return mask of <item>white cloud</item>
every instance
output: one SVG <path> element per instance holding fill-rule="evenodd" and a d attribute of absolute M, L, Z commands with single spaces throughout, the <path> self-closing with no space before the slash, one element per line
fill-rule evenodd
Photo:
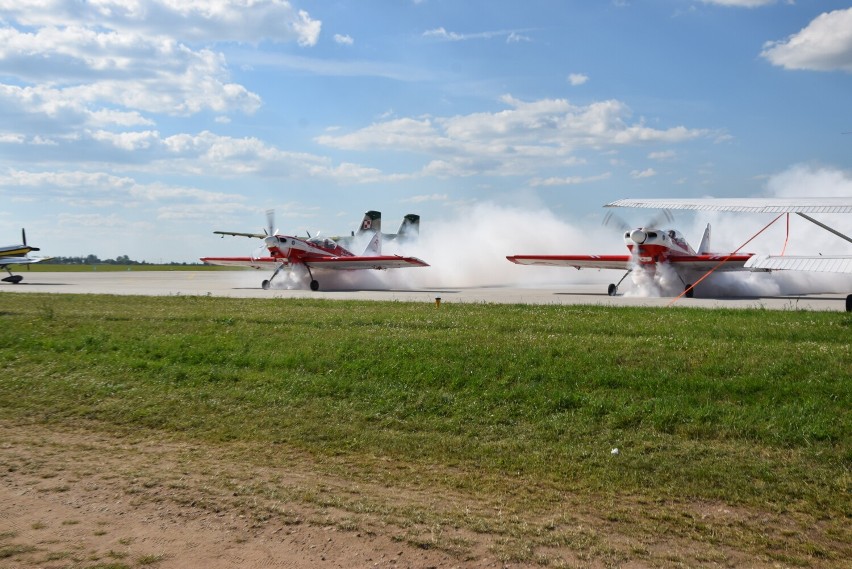
<path fill-rule="evenodd" d="M 573 73 L 568 76 L 569 83 L 573 86 L 577 86 L 585 84 L 590 79 L 587 75 L 579 73 Z"/>
<path fill-rule="evenodd" d="M 723 6 L 753 8 L 775 4 L 778 0 L 702 0 L 706 4 L 710 4 Z"/>
<path fill-rule="evenodd" d="M 464 35 L 452 32 L 448 32 L 444 27 L 437 28 L 425 31 L 422 35 L 427 38 L 432 38 L 451 41 L 459 41 L 467 38 Z"/>
<path fill-rule="evenodd" d="M 539 178 L 533 178 L 529 184 L 532 187 L 546 187 L 561 186 L 576 185 L 606 180 L 611 177 L 611 173 L 607 172 L 599 175 L 582 177 L 584 176 L 561 177 Z"/>
<path fill-rule="evenodd" d="M 409 198 L 401 200 L 400 199 L 401 203 L 412 203 L 416 204 L 421 203 L 432 201 L 449 201 L 449 197 L 448 194 L 430 194 L 428 195 L 423 195 L 413 196 Z"/>
<path fill-rule="evenodd" d="M 347 35 L 335 34 L 333 37 L 335 42 L 341 45 L 354 45 L 354 40 L 351 36 Z"/>
<path fill-rule="evenodd" d="M 562 167 L 579 163 L 574 153 L 581 148 L 597 150 L 609 146 L 683 142 L 708 135 L 707 131 L 679 126 L 662 130 L 645 126 L 642 122 L 629 124 L 630 110 L 622 103 L 614 100 L 597 102 L 586 106 L 576 106 L 563 99 L 544 99 L 525 103 L 507 95 L 501 101 L 509 108 L 496 112 L 485 112 L 448 117 L 399 118 L 377 123 L 347 134 L 326 134 L 315 139 L 318 143 L 336 148 L 350 150 L 387 149 L 428 155 L 432 158 L 422 174 L 437 175 L 471 175 L 479 173 L 498 175 L 528 174 L 544 167 Z"/>
<path fill-rule="evenodd" d="M 423 32 L 422 36 L 426 38 L 452 42 L 474 40 L 491 39 L 497 37 L 506 37 L 507 43 L 515 43 L 532 41 L 529 37 L 523 34 L 523 30 L 502 30 L 468 33 L 461 33 L 449 31 L 443 27 L 439 27 Z"/>
<path fill-rule="evenodd" d="M 766 43 L 761 54 L 773 64 L 787 69 L 829 71 L 837 70 L 852 72 L 852 8 L 824 13 L 814 19 L 803 29 L 784 40 Z"/>
<path fill-rule="evenodd" d="M 45 120 L 56 129 L 72 131 L 83 126 L 96 129 L 109 127 L 152 126 L 154 121 L 141 113 L 185 116 L 205 111 L 254 113 L 262 103 L 259 96 L 231 80 L 225 57 L 209 47 L 195 48 L 192 42 L 210 43 L 236 41 L 255 43 L 262 40 L 277 42 L 295 42 L 303 46 L 316 45 L 322 25 L 305 11 L 296 11 L 287 0 L 243 0 L 231 0 L 175 2 L 171 0 L 100 0 L 84 3 L 55 0 L 0 0 L 0 72 L 12 83 L 0 84 L 0 115 L 22 117 L 14 122 L 25 129 L 28 122 L 43 128 Z"/>
<path fill-rule="evenodd" d="M 653 177 L 657 175 L 657 172 L 652 168 L 648 168 L 642 171 L 636 170 L 631 171 L 630 175 L 635 179 L 639 179 Z"/>
<path fill-rule="evenodd" d="M 176 1 L 172 0 L 99 0 L 83 3 L 60 0 L 0 0 L 0 18 L 5 21 L 14 20 L 28 27 L 43 28 L 83 27 L 90 29 L 110 29 L 122 36 L 133 35 L 176 37 L 191 41 L 235 41 L 256 42 L 262 40 L 285 42 L 295 41 L 302 46 L 316 45 L 321 29 L 321 21 L 313 20 L 305 10 L 295 10 L 287 0 L 219 0 L 212 2 L 201 0 Z"/>
<path fill-rule="evenodd" d="M 661 151 L 653 152 L 649 153 L 648 157 L 649 159 L 663 161 L 670 160 L 676 156 L 675 152 L 671 150 Z"/>

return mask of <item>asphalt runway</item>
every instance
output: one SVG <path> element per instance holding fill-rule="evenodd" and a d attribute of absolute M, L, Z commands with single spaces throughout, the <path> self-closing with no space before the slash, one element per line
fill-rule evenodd
<path fill-rule="evenodd" d="M 255 271 L 149 271 L 91 272 L 24 272 L 24 280 L 19 284 L 0 283 L 0 292 L 23 293 L 141 295 L 146 296 L 203 296 L 286 299 L 291 298 L 313 298 L 339 300 L 382 300 L 435 303 L 438 297 L 442 303 L 481 303 L 542 304 L 718 308 L 722 307 L 788 310 L 846 311 L 846 294 L 839 293 L 770 297 L 682 298 L 675 301 L 670 297 L 656 298 L 628 296 L 607 296 L 604 284 L 568 284 L 560 286 L 534 287 L 501 286 L 483 287 L 424 287 L 413 289 L 369 290 L 322 290 L 315 292 L 309 290 L 276 288 L 261 290 L 259 273 Z"/>

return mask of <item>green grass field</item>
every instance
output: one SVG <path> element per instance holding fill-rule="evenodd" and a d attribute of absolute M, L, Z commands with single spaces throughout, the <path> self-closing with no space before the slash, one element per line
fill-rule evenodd
<path fill-rule="evenodd" d="M 259 451 L 246 460 L 264 461 L 261 449 L 273 444 L 345 463 L 348 477 L 382 477 L 386 484 L 452 489 L 485 501 L 499 495 L 513 511 L 546 517 L 567 494 L 591 504 L 631 503 L 641 506 L 614 511 L 612 523 L 633 524 L 635 532 L 682 531 L 688 522 L 660 515 L 671 503 L 717 503 L 787 518 L 795 529 L 821 524 L 820 535 L 797 535 L 782 547 L 758 525 L 713 535 L 728 547 L 785 563 L 838 562 L 850 553 L 850 468 L 852 464 L 852 315 L 847 313 L 750 310 L 716 310 L 465 304 L 429 304 L 175 297 L 158 298 L 0 293 L 0 350 L 3 372 L 0 382 L 0 411 L 9 419 L 61 426 L 84 420 L 96 428 L 148 430 L 209 444 L 241 444 Z M 518 531 L 517 543 L 537 543 L 538 533 Z M 379 468 L 390 460 L 413 468 Z M 509 558 L 525 560 L 521 544 Z"/>
<path fill-rule="evenodd" d="M 181 271 L 234 270 L 244 270 L 240 267 L 225 267 L 201 264 L 191 265 L 161 265 L 155 264 L 141 265 L 97 264 L 93 265 L 83 264 L 53 264 L 41 262 L 29 265 L 10 265 L 15 273 L 25 275 L 29 272 L 105 272 L 128 271 Z"/>

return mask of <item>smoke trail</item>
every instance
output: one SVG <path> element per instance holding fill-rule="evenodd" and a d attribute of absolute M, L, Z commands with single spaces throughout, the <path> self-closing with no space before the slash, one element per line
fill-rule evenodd
<path fill-rule="evenodd" d="M 563 286 L 600 282 L 602 295 L 608 284 L 622 278 L 618 270 L 604 270 L 519 266 L 506 260 L 507 254 L 610 254 L 627 253 L 619 233 L 590 220 L 579 221 L 560 218 L 546 208 L 527 208 L 480 202 L 454 211 L 440 219 L 423 218 L 420 238 L 413 242 L 385 240 L 382 253 L 417 256 L 431 265 L 427 268 L 396 269 L 385 271 L 314 271 L 322 290 L 418 289 L 434 287 L 512 286 L 516 287 Z M 714 273 L 696 287 L 696 297 L 749 296 L 772 296 L 821 292 L 852 292 L 852 278 L 848 275 L 786 272 L 752 273 L 739 271 Z M 695 248 L 707 222 L 713 226 L 712 251 L 724 254 L 732 252 L 773 218 L 768 215 L 702 212 L 689 219 L 690 214 L 678 214 L 673 226 L 680 225 Z M 849 173 L 834 169 L 795 166 L 767 180 L 767 197 L 816 196 L 852 196 L 852 180 Z M 850 244 L 797 216 L 792 216 L 786 254 L 852 254 Z M 670 266 L 662 265 L 652 273 L 635 270 L 619 289 L 627 296 L 675 296 L 683 291 L 684 285 L 697 281 L 701 274 L 692 275 L 685 284 Z M 780 221 L 742 250 L 748 253 L 779 254 L 784 246 L 786 226 Z M 298 271 L 285 276 L 283 271 L 276 279 L 279 287 L 306 288 L 309 279 Z M 849 215 L 819 215 L 819 220 L 850 234 Z M 353 242 L 349 248 L 356 254 L 362 254 L 366 242 Z M 641 215 L 631 212 L 623 217 L 637 219 Z"/>

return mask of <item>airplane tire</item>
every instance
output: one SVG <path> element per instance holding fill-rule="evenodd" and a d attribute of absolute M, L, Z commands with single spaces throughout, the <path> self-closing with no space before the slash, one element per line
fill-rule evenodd
<path fill-rule="evenodd" d="M 268 280 L 263 280 L 261 285 L 263 290 L 268 290 L 270 287 L 270 281 Z"/>
<path fill-rule="evenodd" d="M 8 282 L 12 284 L 16 284 L 20 283 L 23 279 L 23 276 L 19 275 L 12 275 L 10 276 L 2 279 L 3 281 Z"/>
<path fill-rule="evenodd" d="M 310 287 L 312 291 L 316 291 L 319 290 L 319 284 L 317 280 L 312 280 L 310 283 Z"/>
<path fill-rule="evenodd" d="M 689 284 L 685 286 L 686 295 L 684 295 L 688 298 L 693 298 L 694 296 L 694 288 L 689 288 L 693 285 Z"/>
<path fill-rule="evenodd" d="M 616 296 L 618 290 L 616 285 L 611 283 L 608 287 L 607 294 L 610 296 Z"/>
<path fill-rule="evenodd" d="M 852 294 L 846 296 L 846 311 L 848 312 L 852 312 Z"/>

